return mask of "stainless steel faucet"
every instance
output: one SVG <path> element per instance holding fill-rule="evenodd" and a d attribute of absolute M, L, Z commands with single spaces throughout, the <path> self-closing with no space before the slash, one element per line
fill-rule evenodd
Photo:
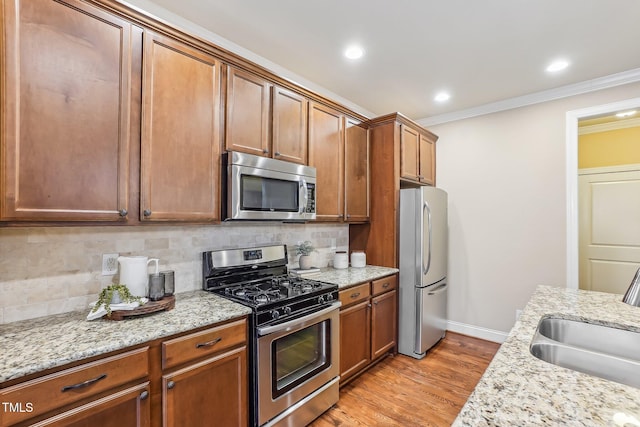
<path fill-rule="evenodd" d="M 634 277 L 630 285 L 623 298 L 623 302 L 635 306 L 640 306 L 640 267 Z"/>

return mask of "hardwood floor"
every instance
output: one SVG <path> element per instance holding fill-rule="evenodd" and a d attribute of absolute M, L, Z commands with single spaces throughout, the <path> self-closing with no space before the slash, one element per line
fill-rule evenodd
<path fill-rule="evenodd" d="M 346 426 L 450 426 L 499 348 L 499 344 L 450 332 L 447 332 L 445 339 L 432 348 L 425 358 L 418 360 L 399 354 L 392 357 L 388 357 L 341 389 L 339 402 L 310 425 L 311 427 Z"/>

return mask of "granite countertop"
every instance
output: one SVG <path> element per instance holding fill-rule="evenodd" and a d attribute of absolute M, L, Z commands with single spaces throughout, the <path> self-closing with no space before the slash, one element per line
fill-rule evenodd
<path fill-rule="evenodd" d="M 176 295 L 175 309 L 138 318 L 116 321 L 101 319 L 90 321 L 85 320 L 89 311 L 67 313 L 0 325 L 0 348 L 2 352 L 0 359 L 0 383 L 72 362 L 187 331 L 197 328 L 244 316 L 250 313 L 252 309 L 204 291 L 194 291 Z"/>
<path fill-rule="evenodd" d="M 0 347 L 2 354 L 0 361 L 0 383 L 91 357 L 150 341 L 251 314 L 250 308 L 204 291 L 194 291 L 176 295 L 175 309 L 169 311 L 122 321 L 114 321 L 103 319 L 86 321 L 88 311 L 67 313 L 0 325 Z M 330 268 L 323 268 L 320 273 L 308 277 L 314 279 L 336 284 L 342 288 L 387 276 L 396 273 L 398 269 L 373 266 L 367 266 L 363 268 L 350 268 L 341 270 Z"/>
<path fill-rule="evenodd" d="M 338 285 L 340 289 L 377 279 L 397 273 L 399 270 L 395 268 L 383 267 L 368 265 L 362 268 L 356 268 L 350 267 L 346 269 L 322 268 L 319 273 L 309 276 L 309 278 L 326 282 Z"/>
<path fill-rule="evenodd" d="M 640 389 L 570 370 L 539 360 L 528 351 L 540 317 L 549 315 L 607 325 L 640 332 L 640 308 L 621 303 L 622 295 L 540 286 L 536 291 L 455 421 L 453 426 L 537 426 L 541 425 L 586 426 L 640 426 Z"/>

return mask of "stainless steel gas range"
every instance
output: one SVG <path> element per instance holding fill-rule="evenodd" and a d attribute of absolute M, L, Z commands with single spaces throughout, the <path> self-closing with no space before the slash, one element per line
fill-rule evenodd
<path fill-rule="evenodd" d="M 324 282 L 289 276 L 287 269 L 287 254 L 285 245 L 276 245 L 252 248 L 203 252 L 203 289 L 253 308 L 250 318 L 250 395 L 252 424 L 256 426 L 299 426 L 307 424 L 338 401 L 339 387 L 339 311 L 338 286 Z"/>

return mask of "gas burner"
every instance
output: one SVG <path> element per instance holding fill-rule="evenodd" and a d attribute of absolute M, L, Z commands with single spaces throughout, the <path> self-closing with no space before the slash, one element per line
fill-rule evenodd
<path fill-rule="evenodd" d="M 302 283 L 300 284 L 295 286 L 302 292 L 309 292 L 313 290 L 314 286 L 310 283 Z"/>
<path fill-rule="evenodd" d="M 278 301 L 281 297 L 279 290 L 268 290 L 266 291 L 259 291 L 255 293 L 251 293 L 247 294 L 247 298 L 257 304 L 264 304 L 273 301 Z"/>

